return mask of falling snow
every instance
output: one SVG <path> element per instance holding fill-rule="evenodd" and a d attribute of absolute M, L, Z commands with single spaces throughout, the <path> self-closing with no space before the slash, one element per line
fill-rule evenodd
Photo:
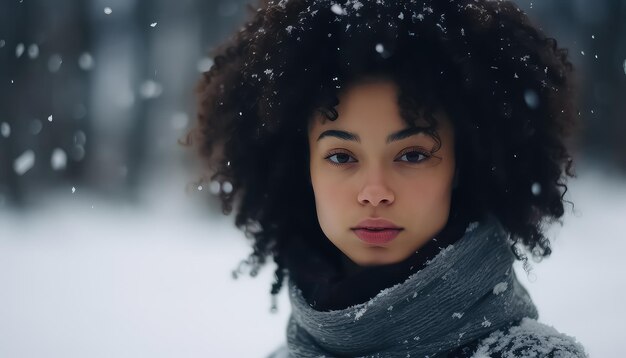
<path fill-rule="evenodd" d="M 39 53 L 39 49 L 38 45 L 34 44 L 31 44 L 28 48 L 28 55 L 30 59 L 34 59 L 38 57 Z"/>
<path fill-rule="evenodd" d="M 199 59 L 196 65 L 197 70 L 202 73 L 205 72 L 209 71 L 211 67 L 214 63 L 213 59 L 212 59 L 208 57 L 204 57 L 200 59 Z"/>
<path fill-rule="evenodd" d="M 227 194 L 231 193 L 233 189 L 233 185 L 228 181 L 224 181 L 222 185 L 222 191 L 226 194 Z"/>
<path fill-rule="evenodd" d="M 331 11 L 337 15 L 342 15 L 346 14 L 344 9 L 338 4 L 333 4 L 331 7 Z"/>
<path fill-rule="evenodd" d="M 524 100 L 526 104 L 529 108 L 534 109 L 538 108 L 539 104 L 539 98 L 536 92 L 532 90 L 529 89 L 524 92 Z"/>
<path fill-rule="evenodd" d="M 209 190 L 211 194 L 218 195 L 221 190 L 221 183 L 218 181 L 214 180 L 210 182 L 209 186 Z"/>
<path fill-rule="evenodd" d="M 171 124 L 173 129 L 180 130 L 186 128 L 189 122 L 189 116 L 184 112 L 176 112 L 178 113 L 174 113 L 171 119 Z"/>
<path fill-rule="evenodd" d="M 538 182 L 534 182 L 531 187 L 531 191 L 533 195 L 538 196 L 541 192 L 541 186 Z"/>
<path fill-rule="evenodd" d="M 10 136 L 11 132 L 11 128 L 9 124 L 5 122 L 2 122 L 0 125 L 0 133 L 4 138 L 8 138 Z"/>
<path fill-rule="evenodd" d="M 23 43 L 19 43 L 16 47 L 15 53 L 17 58 L 21 57 L 25 50 L 25 47 Z"/>
<path fill-rule="evenodd" d="M 13 164 L 13 168 L 17 175 L 23 175 L 33 167 L 35 163 L 35 154 L 33 150 L 27 150 L 17 158 L 15 160 Z"/>
<path fill-rule="evenodd" d="M 80 68 L 85 71 L 90 70 L 94 67 L 94 60 L 90 53 L 86 52 L 84 52 L 79 56 L 78 63 Z"/>
<path fill-rule="evenodd" d="M 155 98 L 160 96 L 162 93 L 163 89 L 161 85 L 155 81 L 151 80 L 148 80 L 143 82 L 141 86 L 139 91 L 142 98 L 147 99 Z"/>
<path fill-rule="evenodd" d="M 55 148 L 52 153 L 51 158 L 51 165 L 52 169 L 56 171 L 61 170 L 66 168 L 67 160 L 67 156 L 64 150 L 63 150 L 59 148 Z"/>
<path fill-rule="evenodd" d="M 18 175 L 22 175 L 30 170 L 35 165 L 35 154 L 30 149 L 15 160 L 13 168 Z M 54 170 L 61 170 L 67 166 L 67 154 L 61 148 L 56 148 L 52 153 L 50 164 Z M 39 56 L 39 48 L 35 43 L 27 47 L 20 42 L 15 49 L 15 54 L 18 58 L 27 54 L 29 58 L 34 59 Z M 209 186 L 210 193 L 216 194 L 223 190 L 226 194 L 232 192 L 233 188 L 231 183 L 225 182 L 223 186 L 219 181 L 212 181 Z M 524 93 L 524 101 L 529 108 L 536 108 L 539 104 L 539 99 L 536 93 L 529 90 Z M 78 60 L 79 67 L 83 70 L 93 69 L 93 57 L 88 53 L 83 53 Z M 48 69 L 52 72 L 58 72 L 63 61 L 60 55 L 53 55 L 48 62 Z M 11 134 L 11 126 L 6 122 L 1 122 L 0 127 L 0 134 L 7 139 Z M 506 281 L 494 286 L 493 293 L 497 295 L 508 288 Z M 30 127 L 31 133 L 39 133 L 41 129 L 41 121 L 33 120 Z M 345 15 L 345 9 L 335 3 L 330 9 L 337 15 Z M 541 185 L 535 182 L 531 186 L 531 193 L 536 196 L 541 193 Z M 212 59 L 205 59 L 201 71 L 206 71 L 212 64 Z M 158 87 L 158 92 L 153 88 L 151 93 L 157 92 L 161 94 L 162 88 L 158 83 L 154 82 L 153 87 Z M 378 44 L 375 49 L 379 53 L 383 53 L 384 49 L 383 44 Z M 489 327 L 492 323 L 484 317 L 482 327 Z M 356 0 L 352 8 L 357 9 L 364 5 Z M 109 16 L 112 12 L 110 7 L 106 7 L 103 12 Z M 359 319 L 365 313 L 366 309 L 356 313 Z M 454 318 L 462 318 L 463 313 L 453 313 Z M 290 34 L 294 26 L 287 26 L 286 31 Z M 623 62 L 623 71 L 626 75 L 626 58 Z M 420 21 L 424 19 L 423 14 L 415 15 Z M 0 48 L 5 47 L 5 41 L 0 39 Z M 466 232 L 474 230 L 473 223 L 468 228 Z M 397 18 L 404 19 L 404 14 L 400 13 Z M 47 119 L 51 123 L 54 117 L 50 115 Z M 203 185 L 197 185 L 198 190 L 203 190 Z M 149 25 L 153 28 L 158 24 L 155 22 Z M 265 74 L 272 74 L 271 70 L 266 70 Z M 461 28 L 461 32 L 464 37 L 466 32 Z M 72 186 L 72 193 L 76 192 L 76 188 Z M 524 56 L 524 62 L 530 57 Z M 517 72 L 513 78 L 518 78 Z M 413 339 L 419 341 L 419 336 Z M 618 72 L 618 67 L 613 70 Z M 349 23 L 345 29 L 349 29 Z M 590 38 L 595 39 L 594 34 Z M 152 98 L 151 95 L 144 98 Z M 580 53 L 585 56 L 584 51 Z M 390 305 L 389 310 L 394 307 Z M 174 126 L 181 129 L 181 126 Z M 595 58 L 599 58 L 596 53 Z M 417 293 L 413 295 L 414 299 Z"/>
<path fill-rule="evenodd" d="M 43 126 L 40 120 L 38 119 L 33 119 L 30 124 L 29 129 L 32 134 L 35 135 L 39 134 L 42 129 Z"/>
<path fill-rule="evenodd" d="M 59 71 L 63 62 L 62 57 L 58 54 L 54 54 L 49 58 L 48 63 L 48 68 L 50 72 L 54 73 Z"/>

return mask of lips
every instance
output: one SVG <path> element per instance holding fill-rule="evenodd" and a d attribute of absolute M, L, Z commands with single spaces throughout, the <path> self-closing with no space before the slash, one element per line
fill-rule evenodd
<path fill-rule="evenodd" d="M 361 221 L 357 226 L 352 228 L 353 230 L 362 229 L 379 230 L 388 229 L 401 230 L 402 228 L 396 225 L 392 222 L 385 219 L 378 219 L 368 218 L 368 219 Z"/>
<path fill-rule="evenodd" d="M 389 242 L 396 238 L 403 229 L 390 221 L 383 219 L 373 219 L 369 218 L 362 221 L 355 227 L 351 228 L 357 237 L 363 241 L 370 244 L 384 244 Z"/>

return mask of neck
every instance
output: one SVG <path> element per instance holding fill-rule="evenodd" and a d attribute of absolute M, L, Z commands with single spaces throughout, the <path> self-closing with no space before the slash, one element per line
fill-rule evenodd
<path fill-rule="evenodd" d="M 365 267 L 359 265 L 350 259 L 349 257 L 342 253 L 340 263 L 341 261 L 341 266 L 342 270 L 345 274 L 350 276 L 358 273 L 362 271 Z"/>
<path fill-rule="evenodd" d="M 385 289 L 366 301 L 346 308 L 320 311 L 311 306 L 304 298 L 294 280 L 289 281 L 290 298 L 292 305 L 292 317 L 287 332 L 287 341 L 290 351 L 295 357 L 326 356 L 407 356 L 443 355 L 463 345 L 468 344 L 496 330 L 501 329 L 526 317 L 537 318 L 537 312 L 525 289 L 519 283 L 511 267 L 515 258 L 509 245 L 507 232 L 493 217 L 466 232 L 464 237 L 432 260 L 421 270 L 410 276 L 404 282 Z M 494 287 L 497 283 L 502 289 L 494 294 Z"/>

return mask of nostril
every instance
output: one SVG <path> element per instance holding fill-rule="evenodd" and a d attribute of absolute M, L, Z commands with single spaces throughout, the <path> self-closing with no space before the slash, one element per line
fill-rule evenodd
<path fill-rule="evenodd" d="M 357 198 L 358 202 L 363 205 L 370 204 L 374 206 L 381 205 L 390 205 L 394 200 L 394 195 L 392 191 L 387 189 L 383 190 L 380 188 L 375 189 L 374 191 L 372 187 L 367 189 L 363 189 L 359 194 Z"/>

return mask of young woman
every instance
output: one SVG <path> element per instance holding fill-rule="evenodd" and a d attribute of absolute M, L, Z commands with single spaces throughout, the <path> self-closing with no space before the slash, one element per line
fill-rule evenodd
<path fill-rule="evenodd" d="M 224 214 L 236 212 L 235 223 L 251 240 L 254 251 L 243 263 L 249 266 L 254 277 L 270 255 L 277 265 L 271 295 L 277 295 L 286 280 L 292 307 L 285 345 L 273 352 L 272 357 L 368 356 L 384 357 L 585 357 L 584 348 L 574 339 L 536 321 L 538 312 L 511 267 L 515 259 L 528 260 L 524 250 L 536 258 L 547 257 L 551 251 L 544 230 L 564 215 L 565 178 L 574 176 L 565 140 L 576 121 L 573 103 L 572 68 L 565 51 L 530 23 L 525 14 L 512 2 L 479 0 L 431 0 L 377 1 L 284 0 L 264 1 L 241 30 L 216 50 L 212 69 L 205 73 L 198 87 L 200 101 L 197 126 L 190 134 L 213 171 L 211 179 L 219 183 Z"/>

